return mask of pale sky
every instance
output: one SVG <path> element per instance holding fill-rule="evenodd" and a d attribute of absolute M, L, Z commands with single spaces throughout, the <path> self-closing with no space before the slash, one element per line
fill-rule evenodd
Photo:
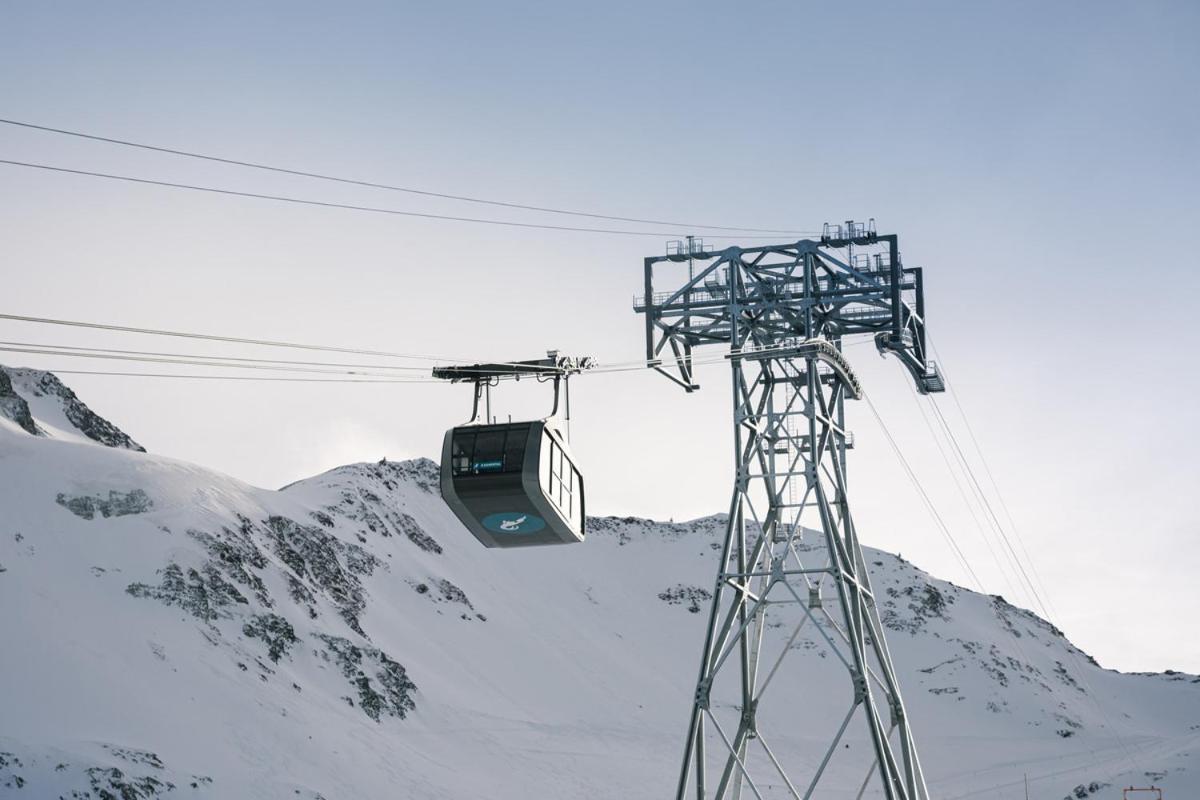
<path fill-rule="evenodd" d="M 1195 299 L 1200 291 L 1200 266 L 1188 237 L 1197 227 L 1200 6 L 1188 2 L 938 3 L 309 3 L 8 4 L 0 26 L 0 117 L 253 161 L 438 191 L 634 217 L 809 230 L 826 221 L 875 217 L 880 230 L 899 233 L 906 263 L 925 267 L 930 332 L 1006 498 L 1060 628 L 1108 667 L 1200 671 L 1200 637 L 1190 635 L 1200 604 L 1194 569 L 1200 563 Z M 642 321 L 630 310 L 644 256 L 662 253 L 665 239 L 701 231 L 669 226 L 631 226 L 672 236 L 628 237 L 512 229 L 301 207 L 0 167 L 3 275 L 0 312 L 488 360 L 532 358 L 553 347 L 615 363 L 642 356 Z M 64 376 L 86 401 L 154 452 L 184 458 L 271 488 L 348 461 L 437 454 L 443 431 L 468 416 L 469 389 L 439 385 L 359 386 Z M 597 375 L 574 384 L 574 440 L 595 512 L 682 519 L 724 510 L 731 486 L 728 372 L 708 366 L 694 396 L 647 372 Z M 569 225 L 572 220 L 248 171 L 0 125 L 0 158 L 347 203 Z M 864 408 L 852 406 L 851 496 L 864 540 L 958 583 L 968 584 Z M 849 351 L 864 382 L 988 590 L 1030 607 L 1031 602 L 998 568 L 926 429 L 899 365 L 861 347 Z M 298 355 L 0 322 L 3 341 L 302 358 Z M 0 362 L 44 368 L 197 371 L 7 353 Z M 541 415 L 544 398 L 526 384 L 496 399 L 500 413 Z M 951 398 L 941 409 L 962 426 Z"/>

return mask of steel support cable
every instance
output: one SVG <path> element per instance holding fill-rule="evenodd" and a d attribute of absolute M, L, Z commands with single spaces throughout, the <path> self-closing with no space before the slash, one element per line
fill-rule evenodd
<path fill-rule="evenodd" d="M 53 345 L 37 345 L 1 341 L 0 345 L 17 345 L 13 347 L 0 347 L 0 352 L 11 352 L 130 361 L 145 363 L 168 363 L 215 368 L 259 369 L 277 371 L 310 372 L 381 378 L 377 380 L 256 378 L 245 376 L 238 376 L 80 370 L 50 368 L 53 373 L 120 377 L 153 377 L 157 378 L 251 380 L 271 380 L 320 383 L 360 383 L 433 384 L 445 381 L 378 373 L 316 369 L 286 369 L 272 365 L 301 365 L 357 367 L 366 366 L 326 362 L 313 362 L 165 353 Z M 644 372 L 649 363 L 637 360 L 626 366 L 594 369 L 579 375 L 604 374 L 623 372 Z M 726 359 L 722 356 L 694 361 L 694 366 L 708 366 L 724 363 Z M 137 358 L 136 355 L 162 355 L 170 358 Z M 221 360 L 253 362 L 245 365 L 223 363 Z M 379 366 L 384 369 L 426 369 L 422 368 Z"/>
<path fill-rule="evenodd" d="M 945 364 L 931 339 L 930 344 L 932 352 L 937 359 L 948 391 L 955 405 L 967 431 L 975 452 L 988 478 L 993 491 L 1001 507 L 1026 560 L 1029 564 L 1031 573 L 1044 597 L 1050 610 L 1054 612 L 1054 606 L 1036 566 L 1035 562 L 1029 553 L 1014 517 L 992 471 L 969 419 L 946 369 Z"/>
<path fill-rule="evenodd" d="M 960 467 L 972 488 L 990 526 L 1000 537 L 1006 548 L 1006 554 L 1017 570 L 1018 577 L 1024 581 L 1024 588 L 1029 597 L 1038 607 L 1041 612 L 1049 619 L 1049 612 L 1046 604 L 1031 579 L 1029 574 L 1012 544 L 965 455 L 954 433 L 939 406 L 931 400 L 930 405 L 942 431 L 957 457 Z"/>
<path fill-rule="evenodd" d="M 991 526 L 1000 536 L 1010 561 L 1018 571 L 1018 575 L 1024 582 L 1026 591 L 1048 620 L 1050 613 L 1047 605 L 1030 576 L 1031 565 L 1028 571 L 1010 539 L 968 460 L 957 438 L 937 403 L 931 401 L 930 404 L 942 430 L 953 449 L 968 481 L 972 487 Z"/>
<path fill-rule="evenodd" d="M 85 353 L 193 359 L 198 365 L 209 361 L 246 362 L 251 365 L 263 365 L 264 370 L 279 366 L 324 367 L 343 367 L 349 369 L 366 369 L 428 373 L 430 368 L 404 365 L 370 364 L 280 359 L 266 359 L 250 357 L 134 350 L 67 345 L 8 341 L 0 341 L 0 349 L 13 348 L 12 352 L 28 352 L 48 354 L 78 355 Z M 649 362 L 641 361 L 617 362 L 581 374 L 645 371 Z M 722 358 L 695 362 L 700 365 L 722 363 Z M 471 372 L 470 367 L 458 367 L 460 371 Z M 65 351 L 79 351 L 71 354 Z M 220 363 L 212 366 L 226 366 Z"/>
<path fill-rule="evenodd" d="M 427 374 L 428 368 L 422 367 L 357 364 L 333 362 L 267 359 L 233 356 L 216 356 L 158 351 L 146 351 L 5 341 L 0 341 L 0 352 L 120 360 L 148 363 L 168 363 L 210 367 L 357 375 L 392 379 L 398 383 L 439 383 L 443 381 L 361 370 L 417 370 Z M 619 372 L 645 372 L 646 362 L 629 362 L 628 366 L 613 366 L 590 371 L 605 374 Z M 723 358 L 696 362 L 700 366 L 722 363 Z M 325 369 L 326 367 L 345 367 L 346 371 Z M 139 373 L 122 373 L 128 375 L 134 375 Z"/>
<path fill-rule="evenodd" d="M 873 403 L 868 395 L 864 392 L 863 396 L 876 420 L 913 485 L 917 488 L 933 518 L 939 525 L 944 537 L 958 557 L 960 562 L 967 570 L 976 583 L 977 593 L 987 595 L 983 583 L 975 572 L 958 546 L 948 527 L 928 496 Z M 1009 634 L 1018 653 L 1027 663 L 1032 663 L 1015 631 L 1005 625 L 1005 629 Z M 1093 767 L 1098 763 L 1095 751 L 1090 751 Z M 1106 719 L 1108 719 L 1092 695 L 1092 702 Z M 1124 745 L 1118 735 L 1118 745 L 1124 749 Z M 989 550 L 995 560 L 997 558 L 989 545 Z M 1074 654 L 1068 649 L 1070 657 L 1075 658 Z M 1125 755 L 1128 759 L 1128 750 Z"/>
<path fill-rule="evenodd" d="M 57 375 L 77 375 L 168 378 L 215 380 L 317 383 L 346 384 L 393 384 L 414 382 L 395 379 L 375 379 L 280 377 L 270 376 L 189 374 L 167 373 L 127 372 L 93 371 L 89 370 L 56 370 L 50 370 Z"/>
<path fill-rule="evenodd" d="M 420 371 L 426 375 L 429 369 L 422 367 L 352 364 L 332 362 L 264 359 L 233 356 L 215 356 L 157 351 L 145 351 L 4 341 L 0 341 L 0 352 L 120 360 L 147 363 L 168 363 L 210 367 L 357 375 L 392 379 L 396 383 L 442 383 L 443 381 L 399 374 L 364 371 L 360 370 Z M 646 362 L 633 362 L 628 366 L 616 366 L 594 370 L 582 374 L 608 374 L 620 372 L 645 372 Z M 714 360 L 697 363 L 701 366 L 721 363 Z M 325 369 L 321 367 L 346 367 L 346 371 Z M 142 373 L 120 373 L 131 376 Z"/>
<path fill-rule="evenodd" d="M 342 367 L 350 369 L 379 369 L 393 371 L 418 371 L 428 376 L 429 367 L 420 366 L 351 363 L 257 358 L 252 357 L 132 350 L 123 349 L 8 341 L 0 341 L 0 346 L 62 350 L 125 355 L 154 356 L 203 360 L 233 361 L 269 365 L 289 365 L 309 367 Z"/>
<path fill-rule="evenodd" d="M 233 369 L 260 370 L 387 378 L 399 383 L 441 383 L 433 378 L 426 379 L 408 378 L 382 373 L 348 370 L 344 371 L 331 369 L 248 364 L 219 361 L 201 361 L 189 359 L 125 355 L 75 351 L 9 347 L 0 346 L 0 352 L 58 356 L 95 359 L 128 361 L 142 363 L 191 365 Z"/>
<path fill-rule="evenodd" d="M 1000 504 L 1019 544 L 1033 576 L 1045 598 L 1037 598 L 1043 612 L 1049 621 L 1049 611 L 1053 610 L 1053 605 L 1037 570 L 1036 563 L 1029 554 L 1014 518 L 1001 491 L 963 406 L 945 368 L 945 364 L 932 341 L 931 349 L 942 368 L 942 372 L 948 391 L 952 398 L 972 442 L 976 454 L 988 477 L 996 498 Z"/>
<path fill-rule="evenodd" d="M 921 405 L 917 394 L 911 383 L 906 383 L 928 430 L 964 504 L 970 513 L 977 530 L 987 549 L 989 554 L 998 567 L 1001 575 L 1011 591 L 1015 595 L 1017 587 L 1004 569 L 978 516 L 969 496 L 963 488 L 958 476 L 940 440 Z M 1008 626 L 1004 626 L 1012 638 L 1014 648 L 1027 665 L 1033 663 L 1014 629 Z"/>
<path fill-rule="evenodd" d="M 984 592 L 984 586 L 950 532 L 949 528 L 935 506 L 887 427 L 869 395 L 864 392 L 863 397 L 896 457 L 921 499 L 960 565 L 971 578 L 980 593 Z"/>
<path fill-rule="evenodd" d="M 188 379 L 216 379 L 246 381 L 286 381 L 320 383 L 378 383 L 401 384 L 442 384 L 443 380 L 423 379 L 394 375 L 379 379 L 320 379 L 213 375 L 81 370 L 51 368 L 47 370 L 58 374 L 93 375 L 97 376 L 173 378 Z M 106 358 L 101 353 L 129 354 L 142 351 L 115 351 L 96 348 L 73 348 L 88 351 L 79 353 L 63 352 L 70 349 L 65 346 L 49 345 L 56 349 L 43 354 L 85 357 L 94 354 L 98 358 Z M 634 366 L 591 370 L 580 375 L 605 374 L 620 372 L 646 372 L 646 363 L 636 362 Z M 215 361 L 182 360 L 165 362 L 217 368 L 228 366 Z M 697 366 L 709 366 L 721 363 L 722 359 L 695 362 Z M 332 362 L 294 362 L 284 361 L 268 363 L 293 364 L 332 364 Z M 164 363 L 158 360 L 130 358 L 122 360 L 149 363 Z M 33 347 L 28 350 L 13 348 L 10 352 L 37 352 Z M 334 373 L 370 376 L 376 373 Z M 218 359 L 223 357 L 198 356 L 203 359 Z M 224 357 L 228 360 L 247 360 L 234 357 Z M 251 369 L 258 368 L 252 363 L 245 367 Z"/>
<path fill-rule="evenodd" d="M 986 518 L 990 516 L 991 527 L 998 533 L 1008 550 L 1010 563 L 1014 563 L 1027 588 L 1027 592 L 1039 607 L 1045 620 L 1050 623 L 1051 616 L 1040 596 L 1034 588 L 1025 569 L 982 490 L 953 433 L 936 403 L 931 402 L 942 429 L 957 453 L 959 460 L 969 480 L 974 484 L 976 495 L 986 511 Z M 1094 695 L 1094 691 L 1077 656 L 1068 641 L 1067 653 L 1078 673 L 1092 704 L 1100 714 L 1104 722 L 1112 732 L 1130 764 L 1135 770 L 1139 768 L 1125 742 L 1112 723 L 1111 719 Z M 992 554 L 998 566 L 1001 562 Z M 1029 657 L 1023 655 L 1027 662 Z"/>
<path fill-rule="evenodd" d="M 930 405 L 957 457 L 963 468 L 969 484 L 974 490 L 991 525 L 1000 537 L 1005 549 L 1003 550 L 1013 565 L 1019 578 L 1024 581 L 1026 591 L 1031 599 L 1035 601 L 1045 615 L 1049 613 L 1027 572 L 1001 523 L 966 457 L 957 439 L 936 402 L 931 401 Z"/>
<path fill-rule="evenodd" d="M 456 358 L 423 354 L 413 354 L 345 347 L 320 345 L 282 341 L 137 327 L 100 323 L 0 313 L 0 320 L 4 320 L 146 335 L 152 335 L 236 344 L 339 353 L 436 362 L 470 363 L 469 359 Z M 516 362 L 496 362 L 513 366 Z"/>
<path fill-rule="evenodd" d="M 965 507 L 968 511 L 979 535 L 992 559 L 996 564 L 1010 595 L 1016 597 L 1021 586 L 1012 569 L 1006 570 L 1003 563 L 992 545 L 991 537 L 985 529 L 985 525 L 976 510 L 978 502 L 974 495 L 969 495 L 958 476 L 962 468 L 956 468 L 942 443 L 945 433 L 939 436 L 920 401 L 920 397 L 911 383 L 906 384 L 932 440 L 936 447 Z M 994 528 L 988 520 L 988 527 Z"/>
<path fill-rule="evenodd" d="M 135 327 L 104 323 L 0 313 L 0 320 L 4 320 L 125 333 L 160 336 L 226 343 L 372 356 L 433 362 L 454 362 L 468 365 L 472 360 L 437 355 L 394 352 L 357 348 L 321 345 L 160 329 Z M 597 373 L 640 370 L 654 365 L 658 360 L 649 361 L 640 359 L 599 365 L 588 372 Z M 723 355 L 693 359 L 693 364 L 706 364 L 723 363 L 728 359 Z M 336 366 L 325 362 L 286 361 L 279 359 L 262 359 L 274 363 L 291 363 L 315 366 Z M 795 345 L 783 345 L 754 352 L 769 353 L 791 349 Z M 420 370 L 429 368 L 404 366 L 386 367 L 379 365 L 370 368 Z M 211 358 L 250 361 L 258 359 L 227 356 L 213 356 Z M 847 343 L 845 347 L 870 343 L 869 338 Z M 134 353 L 138 351 L 122 351 L 111 348 L 95 348 L 110 352 Z M 503 365 L 516 366 L 519 362 L 494 362 Z M 29 345 L 33 346 L 60 347 L 56 345 Z M 74 347 L 79 351 L 93 348 Z M 363 365 L 335 364 L 350 367 Z M 186 356 L 200 358 L 210 358 L 209 356 Z M 534 371 L 539 368 L 523 365 Z"/>
<path fill-rule="evenodd" d="M 1053 624 L 1051 615 L 1046 604 L 1030 579 L 1029 574 L 1021 563 L 1020 558 L 1004 530 L 964 454 L 953 432 L 937 404 L 931 402 L 937 417 L 963 463 L 968 479 L 973 482 L 983 501 L 984 508 L 991 517 L 1005 544 L 1016 561 L 1032 596 L 1047 622 Z M 1068 642 L 1067 653 L 1084 684 L 1086 694 L 1113 734 L 1135 772 L 1140 769 L 1124 740 L 1113 724 L 1108 714 L 1100 704 L 1072 645 Z M 1139 745 L 1134 741 L 1134 748 L 1144 755 Z M 944 377 L 949 388 L 950 382 Z"/>
<path fill-rule="evenodd" d="M 435 362 L 454 362 L 469 364 L 472 360 L 425 354 L 403 353 L 269 340 L 136 327 L 0 313 L 0 319 L 13 321 L 55 325 L 145 335 L 152 335 L 228 343 L 374 356 Z M 195 358 L 223 358 L 230 360 L 314 366 L 340 366 L 395 370 L 428 371 L 429 367 L 344 364 L 340 363 L 275 359 L 260 359 L 232 356 L 208 356 L 154 353 L 147 351 L 132 351 L 109 348 L 70 347 L 77 350 L 92 350 L 127 354 L 168 355 Z M 653 363 L 644 359 L 606 364 L 588 371 L 594 373 L 644 370 Z M 523 366 L 534 372 L 543 369 L 547 372 L 554 372 L 552 367 L 543 368 L 511 362 L 493 362 L 505 366 Z M 724 356 L 697 360 L 696 364 L 724 363 Z M 24 346 L 61 348 L 69 346 L 31 344 Z"/>
<path fill-rule="evenodd" d="M 954 466 L 942 445 L 941 438 L 934 429 L 919 401 L 919 396 L 911 383 L 906 384 L 915 401 L 922 418 L 953 481 L 965 506 L 969 512 L 986 547 L 1000 574 L 1012 595 L 1016 596 L 1017 590 L 1022 588 L 1019 580 L 1014 581 L 1015 572 L 1011 574 L 1004 569 L 1004 563 L 997 554 L 983 525 L 980 520 L 975 508 L 978 500 L 976 495 L 969 495 L 964 489 Z M 1019 640 L 1014 636 L 1014 644 L 1027 663 L 1030 661 Z M 988 525 L 995 532 L 994 526 Z"/>
<path fill-rule="evenodd" d="M 1045 604 L 1030 581 L 1027 573 L 1020 561 L 982 490 L 953 433 L 937 405 L 931 402 L 942 427 L 953 446 L 957 450 L 968 479 L 974 483 L 985 510 L 991 517 L 994 529 L 998 531 L 1024 578 L 1031 598 L 1037 603 L 1043 617 L 1048 623 L 1053 624 L 1051 616 Z M 1077 671 L 1085 689 L 1085 693 L 1118 743 L 1130 765 L 1136 771 L 1140 768 L 1124 739 L 1114 726 L 1108 714 L 1100 704 L 1072 645 L 1067 641 L 1066 653 Z M 1141 752 L 1139 746 L 1134 742 L 1135 747 Z"/>
<path fill-rule="evenodd" d="M 1018 577 L 1024 581 L 1024 588 L 1029 597 L 1048 618 L 1049 614 L 1046 604 L 1037 590 L 991 504 L 953 431 L 937 403 L 931 400 L 929 404 L 960 465 L 980 504 L 992 528 L 1000 537 L 1006 548 L 1006 554 L 1017 570 Z"/>
<path fill-rule="evenodd" d="M 953 432 L 937 404 L 931 402 L 936 415 L 954 448 L 957 452 L 970 481 L 974 484 L 985 509 L 1009 552 L 1028 588 L 1030 596 L 1037 604 L 1045 620 L 1052 625 L 1051 615 L 1028 575 L 991 505 L 983 491 Z M 1085 692 L 1105 723 L 1112 732 L 1130 764 L 1136 772 L 1140 768 L 1124 739 L 1117 730 L 1108 714 L 1100 704 L 1072 645 L 1067 641 L 1066 651 L 1076 669 L 1085 688 Z"/>
<path fill-rule="evenodd" d="M 0 119 L 2 124 L 173 155 L 276 173 L 449 200 L 502 207 L 512 209 L 633 223 L 675 226 L 692 229 L 703 229 L 783 235 L 816 235 L 820 232 L 718 225 L 709 225 L 629 217 L 570 210 L 431 191 L 329 175 L 228 158 L 52 127 L 14 120 Z"/>
<path fill-rule="evenodd" d="M 27 348 L 39 348 L 125 355 L 154 356 L 203 360 L 216 360 L 248 362 L 252 364 L 277 365 L 291 365 L 309 367 L 342 367 L 350 369 L 369 369 L 411 372 L 418 372 L 428 376 L 430 368 L 426 366 L 375 364 L 256 358 L 252 357 L 132 350 L 123 349 L 8 341 L 0 341 L 0 346 Z M 611 367 L 597 371 L 610 372 L 643 370 L 647 363 L 643 361 L 615 362 Z M 469 373 L 473 371 L 470 367 L 457 367 L 458 370 Z M 529 377 L 534 377 L 539 367 L 529 367 L 533 373 Z"/>
<path fill-rule="evenodd" d="M 448 221 L 453 221 L 527 228 L 625 235 L 655 236 L 660 238 L 680 235 L 675 233 L 625 231 L 621 230 L 562 226 L 436 214 L 331 202 L 204 186 L 143 178 L 4 159 L 0 159 L 0 164 L 155 186 L 313 206 Z"/>
<path fill-rule="evenodd" d="M 530 229 L 632 236 L 650 236 L 658 238 L 683 238 L 687 235 L 676 232 L 646 231 L 556 225 L 440 214 L 309 199 L 160 180 L 7 159 L 0 159 L 0 164 L 60 173 L 168 188 L 302 205 L 434 220 L 460 222 Z M 748 234 L 733 238 L 779 238 L 762 234 Z"/>

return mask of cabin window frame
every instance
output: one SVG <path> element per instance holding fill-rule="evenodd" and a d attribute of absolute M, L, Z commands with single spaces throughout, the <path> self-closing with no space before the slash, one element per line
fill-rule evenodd
<path fill-rule="evenodd" d="M 543 455 L 540 467 L 540 480 L 542 491 L 554 507 L 572 527 L 582 530 L 583 499 L 582 494 L 582 476 L 565 450 L 549 432 L 544 430 L 542 446 Z"/>

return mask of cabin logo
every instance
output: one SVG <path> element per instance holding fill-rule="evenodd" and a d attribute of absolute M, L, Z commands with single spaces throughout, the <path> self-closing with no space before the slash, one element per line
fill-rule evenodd
<path fill-rule="evenodd" d="M 516 534 L 534 533 L 545 529 L 546 523 L 542 518 L 532 514 L 516 512 L 501 512 L 488 515 L 481 520 L 484 527 L 493 533 Z"/>

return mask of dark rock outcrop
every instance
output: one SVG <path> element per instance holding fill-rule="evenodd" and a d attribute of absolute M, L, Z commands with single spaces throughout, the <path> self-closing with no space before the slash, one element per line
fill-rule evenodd
<path fill-rule="evenodd" d="M 268 657 L 274 662 L 278 663 L 281 657 L 287 654 L 289 649 L 299 641 L 291 624 L 287 619 L 276 614 L 253 615 L 243 626 L 243 634 L 249 637 L 260 639 L 268 645 Z"/>
<path fill-rule="evenodd" d="M 59 493 L 56 498 L 56 502 L 84 520 L 93 520 L 97 514 L 105 518 L 143 513 L 153 508 L 153 502 L 143 490 L 134 489 L 125 493 L 110 490 L 107 498 L 99 496 L 75 496 Z"/>
<path fill-rule="evenodd" d="M 245 605 L 249 602 L 234 585 L 226 580 L 215 565 L 210 564 L 199 570 L 192 568 L 185 570 L 176 563 L 170 563 L 160 571 L 161 578 L 158 587 L 142 583 L 131 583 L 125 591 L 134 597 L 155 599 L 167 605 L 176 606 L 207 622 L 212 622 L 219 618 L 231 616 L 228 607 L 237 604 Z"/>
<path fill-rule="evenodd" d="M 712 595 L 710 591 L 701 587 L 693 586 L 685 586 L 680 584 L 658 593 L 658 598 L 671 605 L 685 605 L 690 613 L 699 613 L 701 609 L 700 603 L 711 599 Z"/>
<path fill-rule="evenodd" d="M 15 392 L 10 378 L 3 368 L 0 368 L 0 416 L 15 422 L 24 430 L 32 435 L 41 435 L 31 414 L 26 400 Z"/>
<path fill-rule="evenodd" d="M 378 722 L 383 715 L 394 716 L 402 719 L 416 707 L 412 695 L 417 687 L 408 677 L 405 668 L 379 649 L 359 646 L 345 638 L 326 635 L 319 636 L 328 649 L 321 652 L 322 657 L 334 661 L 341 669 L 344 676 L 357 691 L 359 707 L 372 719 Z M 345 698 L 352 704 L 353 698 Z"/>

